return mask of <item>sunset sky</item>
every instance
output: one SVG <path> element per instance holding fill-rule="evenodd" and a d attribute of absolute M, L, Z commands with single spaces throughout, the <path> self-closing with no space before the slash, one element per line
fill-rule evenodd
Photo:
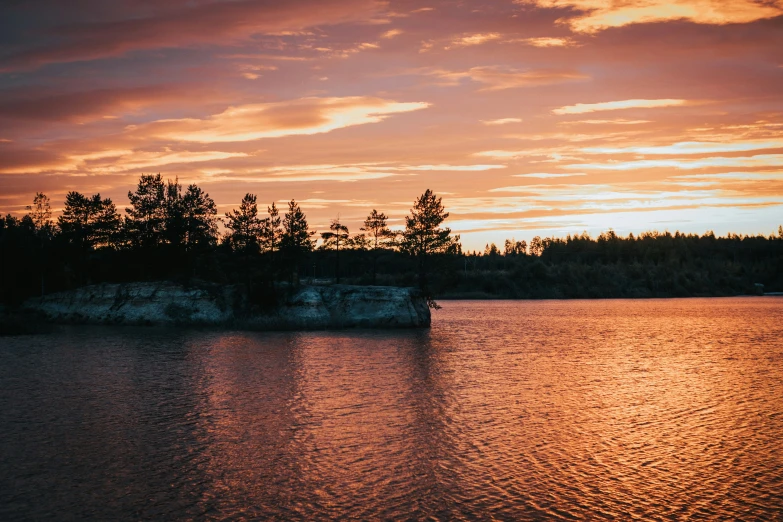
<path fill-rule="evenodd" d="M 461 237 L 465 249 L 482 249 L 487 242 L 613 229 L 621 234 L 656 229 L 772 234 L 783 221 L 783 0 L 589 0 L 427 1 L 315 0 L 284 1 L 150 0 L 5 1 L 0 9 L 0 212 L 22 214 L 37 190 L 50 196 L 56 213 L 69 190 L 111 197 L 121 209 L 141 172 L 199 184 L 216 200 L 221 214 L 236 206 L 246 192 L 256 193 L 263 204 L 296 198 L 319 233 L 338 214 L 354 233 L 372 207 L 387 213 L 398 228 L 416 196 L 429 187 L 442 197 L 451 217 L 447 223 Z"/>

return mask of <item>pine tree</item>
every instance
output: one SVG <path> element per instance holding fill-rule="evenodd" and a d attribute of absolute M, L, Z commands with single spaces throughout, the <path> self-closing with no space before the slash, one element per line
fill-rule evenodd
<path fill-rule="evenodd" d="M 58 220 L 58 226 L 63 236 L 68 242 L 76 245 L 82 249 L 86 244 L 91 211 L 90 200 L 81 193 L 74 191 L 69 191 L 66 195 L 64 208 L 62 213 Z"/>
<path fill-rule="evenodd" d="M 281 221 L 278 209 L 273 201 L 271 206 L 267 208 L 268 216 L 262 220 L 261 231 L 261 241 L 263 251 L 270 252 L 276 252 L 279 248 L 282 234 Z"/>
<path fill-rule="evenodd" d="M 530 254 L 534 256 L 539 256 L 543 253 L 544 247 L 544 242 L 540 236 L 536 236 L 531 240 L 530 247 Z"/>
<path fill-rule="evenodd" d="M 330 231 L 322 233 L 321 235 L 324 241 L 324 247 L 327 248 L 334 246 L 336 254 L 335 259 L 335 277 L 337 285 L 340 281 L 339 258 L 339 252 L 341 243 L 345 245 L 349 238 L 349 232 L 348 227 L 340 223 L 339 218 L 332 220 L 330 227 Z"/>
<path fill-rule="evenodd" d="M 191 183 L 182 198 L 181 205 L 185 236 L 184 242 L 187 249 L 192 250 L 196 248 L 211 246 L 216 243 L 218 232 L 218 222 L 216 205 L 213 199 L 197 185 Z"/>
<path fill-rule="evenodd" d="M 167 193 L 166 186 L 160 175 L 141 175 L 136 192 L 127 192 L 132 207 L 125 209 L 130 218 L 126 222 L 131 242 L 138 246 L 151 247 L 163 243 L 167 212 Z"/>
<path fill-rule="evenodd" d="M 88 225 L 88 241 L 93 248 L 98 247 L 115 247 L 121 230 L 121 218 L 117 211 L 116 206 L 110 198 L 101 199 L 100 194 L 97 194 L 92 197 L 91 204 L 91 220 Z"/>
<path fill-rule="evenodd" d="M 257 200 L 255 195 L 248 193 L 242 199 L 239 210 L 233 210 L 225 215 L 227 219 L 226 226 L 230 231 L 227 238 L 234 250 L 250 253 L 258 251 L 259 240 L 261 231 L 261 222 L 258 217 Z"/>
<path fill-rule="evenodd" d="M 182 187 L 176 178 L 175 181 L 167 181 L 165 188 L 165 201 L 163 229 L 163 234 L 166 243 L 176 247 L 184 247 L 187 233 L 186 231 L 185 212 L 182 191 Z"/>
<path fill-rule="evenodd" d="M 294 282 L 298 281 L 297 277 L 298 273 L 298 264 L 313 248 L 313 240 L 310 238 L 317 232 L 313 231 L 309 231 L 309 227 L 305 216 L 298 204 L 292 199 L 288 204 L 288 211 L 284 216 L 282 223 L 282 233 L 280 245 L 281 250 L 291 264 L 293 278 Z"/>
<path fill-rule="evenodd" d="M 32 223 L 33 229 L 40 239 L 39 261 L 41 292 L 42 297 L 45 294 L 46 262 L 52 230 L 51 221 L 51 210 L 49 197 L 37 191 L 32 205 L 25 207 L 31 212 L 23 218 L 23 222 L 27 220 Z"/>
<path fill-rule="evenodd" d="M 372 249 L 373 243 L 365 233 L 359 233 L 350 238 L 346 242 L 346 247 L 354 250 L 363 251 L 368 251 Z"/>
<path fill-rule="evenodd" d="M 99 193 L 89 197 L 78 192 L 72 191 L 66 195 L 64 210 L 62 214 L 58 219 L 58 227 L 67 241 L 78 246 L 82 251 L 97 247 L 112 246 L 119 231 L 121 222 L 114 203 L 108 198 L 102 200 Z"/>
<path fill-rule="evenodd" d="M 401 250 L 413 256 L 418 261 L 419 285 L 421 289 L 427 291 L 427 280 L 429 259 L 434 255 L 455 252 L 459 250 L 459 236 L 451 237 L 451 229 L 439 227 L 449 216 L 442 204 L 442 198 L 437 197 L 431 190 L 427 189 L 415 202 L 410 215 L 406 217 L 406 228 L 402 235 L 400 246 Z"/>
<path fill-rule="evenodd" d="M 368 233 L 369 239 L 372 245 L 373 253 L 372 280 L 374 285 L 376 283 L 377 271 L 377 260 L 380 250 L 384 248 L 394 240 L 395 234 L 389 229 L 387 224 L 388 218 L 384 213 L 380 213 L 374 208 L 364 222 L 361 230 Z"/>
<path fill-rule="evenodd" d="M 49 232 L 51 225 L 51 215 L 50 198 L 43 193 L 37 192 L 34 198 L 32 205 L 25 207 L 30 212 L 30 216 L 36 228 L 39 232 Z"/>
<path fill-rule="evenodd" d="M 526 241 L 517 241 L 513 238 L 505 240 L 503 256 L 507 256 L 526 255 L 527 245 Z M 569 242 L 571 240 L 569 234 L 568 238 Z"/>

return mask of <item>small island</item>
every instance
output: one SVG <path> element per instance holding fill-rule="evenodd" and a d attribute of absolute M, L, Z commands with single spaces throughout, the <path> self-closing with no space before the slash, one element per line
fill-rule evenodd
<path fill-rule="evenodd" d="M 326 278 L 309 264 L 316 248 L 315 234 L 295 199 L 289 202 L 287 211 L 282 216 L 274 202 L 267 209 L 268 216 L 260 218 L 255 194 L 246 194 L 239 208 L 225 214 L 225 220 L 219 219 L 213 199 L 194 183 L 184 190 L 177 180 L 165 182 L 159 175 L 142 175 L 135 192 L 127 193 L 130 203 L 123 220 L 111 199 L 68 192 L 62 213 L 54 224 L 48 196 L 38 193 L 24 218 L 3 217 L 0 236 L 3 261 L 16 264 L 16 278 L 3 277 L 4 324 L 33 313 L 37 321 L 85 324 L 207 326 L 256 330 L 301 330 L 355 328 L 423 328 L 431 326 L 430 308 L 437 308 L 428 285 L 431 257 L 459 252 L 459 237 L 439 225 L 448 217 L 440 200 L 430 189 L 415 201 L 404 231 L 393 232 L 387 225 L 387 216 L 374 209 L 363 223 L 362 233 L 351 237 L 347 227 L 336 218 L 321 236 L 320 253 L 334 256 Z M 377 257 L 391 250 L 416 262 L 416 285 L 377 284 Z M 341 284 L 340 254 L 347 249 L 365 252 L 373 263 L 366 268 L 364 284 Z"/>
<path fill-rule="evenodd" d="M 25 310 L 42 314 L 52 322 L 81 324 L 222 327 L 249 330 L 308 330 L 354 328 L 420 328 L 430 326 L 431 317 L 427 301 L 420 290 L 413 288 L 341 285 L 301 285 L 296 288 L 286 287 L 276 288 L 271 296 L 275 300 L 264 304 L 254 302 L 242 287 L 199 284 L 186 287 L 177 283 L 143 283 L 93 285 L 28 300 L 25 304 Z"/>

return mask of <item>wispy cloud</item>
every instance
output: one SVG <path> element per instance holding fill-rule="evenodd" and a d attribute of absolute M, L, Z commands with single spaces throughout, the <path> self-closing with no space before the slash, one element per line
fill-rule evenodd
<path fill-rule="evenodd" d="M 616 119 L 604 120 L 606 119 L 591 119 L 589 120 L 562 121 L 558 124 L 569 125 L 583 124 L 594 125 L 634 125 L 650 123 L 650 120 L 638 120 Z"/>
<path fill-rule="evenodd" d="M 536 178 L 543 179 L 556 178 L 578 176 L 585 176 L 585 173 L 528 173 L 526 174 L 517 174 L 512 177 L 519 177 Z"/>
<path fill-rule="evenodd" d="M 148 168 L 156 168 L 168 165 L 198 163 L 247 157 L 248 153 L 217 151 L 172 151 L 105 150 L 89 153 L 68 155 L 59 160 L 25 166 L 0 168 L 0 174 L 35 174 L 48 172 L 88 174 L 93 173 L 109 174 L 125 172 Z"/>
<path fill-rule="evenodd" d="M 673 168 L 685 170 L 718 167 L 728 167 L 732 168 L 741 167 L 783 167 L 783 154 L 767 154 L 744 157 L 711 157 L 695 159 L 651 159 L 627 161 L 613 161 L 602 163 L 588 163 L 563 165 L 562 168 L 580 170 L 599 170 L 622 171 L 638 170 L 652 168 Z"/>
<path fill-rule="evenodd" d="M 522 119 L 518 118 L 499 118 L 501 119 L 487 120 L 482 120 L 482 123 L 486 125 L 504 125 L 514 123 L 519 123 L 523 121 Z"/>
<path fill-rule="evenodd" d="M 608 0 L 515 0 L 520 4 L 533 4 L 542 7 L 573 8 L 577 14 L 565 18 L 564 22 L 577 32 L 594 33 L 608 28 L 640 23 L 662 22 L 676 20 L 687 20 L 694 23 L 719 25 L 750 22 L 762 19 L 776 17 L 783 14 L 783 6 L 776 2 L 759 2 L 752 0 L 628 0 L 621 2 L 615 2 Z"/>
<path fill-rule="evenodd" d="M 574 114 L 580 114 L 604 111 L 619 110 L 637 108 L 656 108 L 678 106 L 686 105 L 689 101 L 680 99 L 633 99 L 617 101 L 605 102 L 587 104 L 581 103 L 561 107 L 552 111 L 556 115 Z"/>
<path fill-rule="evenodd" d="M 480 91 L 496 91 L 515 88 L 522 88 L 556 84 L 589 79 L 587 75 L 575 70 L 558 70 L 542 69 L 520 70 L 506 67 L 494 66 L 472 67 L 465 71 L 452 71 L 440 69 L 429 69 L 421 71 L 425 74 L 436 77 L 445 81 L 444 85 L 459 85 L 461 80 L 466 79 L 486 85 Z"/>
<path fill-rule="evenodd" d="M 735 172 L 713 173 L 706 173 L 683 175 L 673 176 L 672 179 L 691 179 L 724 180 L 742 180 L 761 181 L 772 180 L 783 181 L 783 171 L 757 171 L 753 172 Z"/>
<path fill-rule="evenodd" d="M 425 102 L 400 102 L 368 97 L 346 97 L 342 98 L 306 98 L 284 102 L 253 104 L 231 107 L 220 113 L 205 119 L 191 118 L 159 121 L 130 129 L 141 135 L 155 136 L 160 138 L 207 143 L 245 141 L 294 135 L 309 135 L 328 132 L 345 127 L 380 122 L 392 115 L 424 109 L 430 105 Z"/>
<path fill-rule="evenodd" d="M 202 169 L 201 172 L 213 181 L 238 181 L 258 183 L 279 183 L 324 181 L 339 182 L 355 182 L 386 178 L 397 176 L 415 175 L 414 173 L 430 171 L 435 172 L 479 172 L 506 168 L 505 165 L 489 165 L 483 164 L 461 165 L 446 164 L 420 165 L 413 165 L 393 163 L 353 163 L 345 164 L 284 165 L 261 168 L 245 168 L 241 167 L 225 170 Z"/>
<path fill-rule="evenodd" d="M 679 142 L 671 145 L 655 146 L 638 146 L 614 148 L 610 147 L 593 147 L 580 149 L 581 152 L 591 154 L 631 154 L 654 155 L 699 154 L 705 154 L 731 152 L 740 152 L 757 150 L 783 148 L 783 139 L 776 140 L 754 140 L 723 142 Z"/>
<path fill-rule="evenodd" d="M 381 36 L 382 39 L 391 39 L 404 33 L 401 29 L 392 29 L 383 33 Z"/>
<path fill-rule="evenodd" d="M 464 47 L 478 45 L 491 41 L 498 40 L 502 37 L 500 33 L 478 33 L 476 34 L 465 35 L 452 40 L 449 45 L 444 48 L 447 49 L 455 47 Z"/>
<path fill-rule="evenodd" d="M 511 43 L 515 43 L 519 42 L 536 47 L 544 48 L 553 47 L 567 47 L 576 45 L 574 40 L 570 38 L 554 37 L 532 37 L 534 38 L 515 39 L 508 42 Z"/>

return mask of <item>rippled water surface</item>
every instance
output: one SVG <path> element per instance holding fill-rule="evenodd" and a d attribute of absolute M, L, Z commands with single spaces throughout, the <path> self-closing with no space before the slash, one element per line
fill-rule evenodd
<path fill-rule="evenodd" d="M 42 336 L 0 338 L 0 517 L 4 519 L 83 519 L 262 518 L 457 519 L 604 518 L 679 519 L 700 518 L 783 519 L 783 298 L 736 298 L 728 299 L 505 302 L 443 302 L 430 331 L 363 331 L 263 334 L 259 333 L 80 327 Z"/>

